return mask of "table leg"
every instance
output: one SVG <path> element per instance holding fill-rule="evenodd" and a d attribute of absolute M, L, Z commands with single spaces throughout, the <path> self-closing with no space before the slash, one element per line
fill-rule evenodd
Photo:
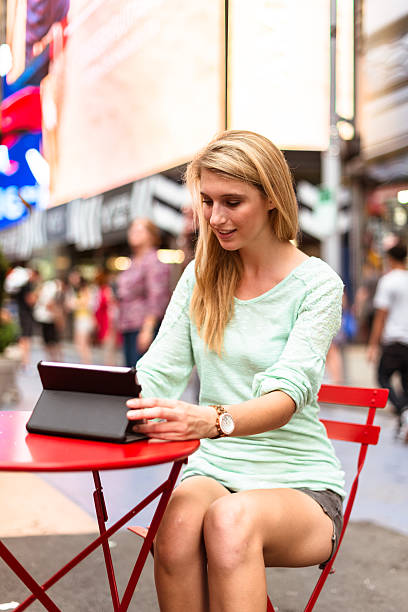
<path fill-rule="evenodd" d="M 120 612 L 126 612 L 130 603 L 142 570 L 144 566 L 155 536 L 159 526 L 171 494 L 173 490 L 184 461 L 179 461 L 174 463 L 169 476 L 166 487 L 161 496 L 146 537 L 139 554 L 125 591 L 119 608 Z"/>
<path fill-rule="evenodd" d="M 122 601 L 114 610 L 120 612 L 127 610 L 157 530 L 171 494 L 175 485 L 184 460 L 174 462 L 170 472 L 169 478 L 141 501 L 113 525 L 106 529 L 103 518 L 107 516 L 102 490 L 97 495 L 96 507 L 103 524 L 101 532 L 98 537 L 43 584 L 39 585 L 30 575 L 0 540 L 0 556 L 29 589 L 32 594 L 16 608 L 15 612 L 24 610 L 37 599 L 51 612 L 62 612 L 44 592 L 57 582 L 97 548 L 105 543 L 107 544 L 108 564 L 112 564 L 112 573 L 113 567 L 107 539 L 116 532 L 157 497 L 161 495 L 159 503 L 153 517 L 150 529 L 138 557 L 124 594 Z M 115 607 L 115 600 L 113 596 L 112 600 Z"/>
<path fill-rule="evenodd" d="M 60 608 L 56 606 L 42 588 L 25 569 L 3 543 L 0 540 L 0 555 L 6 563 L 27 587 L 45 607 L 49 612 L 61 612 Z M 23 610 L 26 606 L 21 605 L 14 609 L 17 611 Z"/>
<path fill-rule="evenodd" d="M 102 542 L 118 531 L 122 527 L 133 518 L 156 498 L 164 492 L 169 485 L 167 480 L 140 502 L 113 525 L 106 530 L 104 534 L 98 537 L 41 586 L 44 591 L 51 587 L 70 571 L 97 548 L 101 546 Z M 36 596 L 32 594 L 19 606 L 18 611 L 23 610 L 35 600 Z"/>
<path fill-rule="evenodd" d="M 106 533 L 105 523 L 108 519 L 106 507 L 99 472 L 97 471 L 93 471 L 95 490 L 93 495 L 99 529 L 101 536 Z M 119 611 L 119 598 L 113 565 L 108 540 L 104 539 L 101 544 L 102 545 L 111 594 L 114 612 Z"/>

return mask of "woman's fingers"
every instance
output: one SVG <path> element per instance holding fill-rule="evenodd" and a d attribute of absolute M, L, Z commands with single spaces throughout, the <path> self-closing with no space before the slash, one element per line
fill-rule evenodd
<path fill-rule="evenodd" d="M 182 418 L 181 414 L 173 409 L 162 407 L 156 407 L 154 408 L 148 408 L 129 410 L 127 413 L 127 417 L 129 420 L 150 419 L 165 419 L 169 421 L 174 421 L 179 420 Z"/>
<path fill-rule="evenodd" d="M 165 398 L 146 398 L 140 397 L 138 398 L 132 398 L 126 402 L 127 407 L 134 409 L 151 408 L 159 406 L 171 408 L 176 408 L 184 403 L 177 400 L 173 400 Z"/>
<path fill-rule="evenodd" d="M 187 430 L 187 427 L 185 423 L 181 421 L 167 421 L 151 422 L 151 421 L 145 424 L 138 424 L 133 427 L 133 430 L 140 433 L 144 433 L 155 436 L 158 434 L 167 434 L 171 433 L 180 434 L 185 434 Z"/>
<path fill-rule="evenodd" d="M 127 413 L 127 418 L 130 420 L 145 419 L 152 419 L 157 418 L 169 420 L 177 420 L 181 418 L 180 410 L 176 411 L 177 408 L 181 409 L 188 405 L 181 401 L 159 398 L 133 398 L 126 402 L 127 407 L 131 409 Z"/>

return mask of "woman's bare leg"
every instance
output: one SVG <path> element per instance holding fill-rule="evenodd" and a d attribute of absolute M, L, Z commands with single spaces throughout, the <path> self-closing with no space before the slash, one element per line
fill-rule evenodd
<path fill-rule="evenodd" d="M 315 500 L 301 492 L 290 489 L 277 489 L 273 490 L 256 490 L 241 492 L 216 500 L 211 506 L 206 514 L 204 525 L 204 539 L 208 562 L 208 580 L 211 612 L 258 612 L 266 610 L 266 589 L 265 566 L 301 567 L 318 564 L 325 561 L 331 554 L 333 527 L 332 522 Z"/>
<path fill-rule="evenodd" d="M 112 331 L 109 330 L 103 342 L 104 365 L 116 365 L 115 342 L 116 344 L 116 333 L 113 329 Z"/>
<path fill-rule="evenodd" d="M 90 343 L 91 343 L 90 335 L 86 332 L 80 332 L 76 331 L 74 335 L 74 343 L 76 347 L 78 353 L 80 357 L 81 363 L 86 364 L 90 364 L 92 361 L 92 355 Z"/>
<path fill-rule="evenodd" d="M 188 478 L 177 487 L 170 500 L 156 537 L 155 544 L 155 578 L 160 610 L 164 612 L 179 612 L 191 609 L 192 597 L 194 600 L 194 612 L 208 612 L 207 564 L 202 531 L 204 517 L 210 505 L 216 500 L 222 497 L 232 495 L 222 485 L 210 478 L 198 476 Z"/>
<path fill-rule="evenodd" d="M 21 363 L 23 367 L 27 367 L 30 363 L 31 340 L 31 338 L 26 336 L 22 336 L 19 340 L 19 346 L 21 353 Z"/>

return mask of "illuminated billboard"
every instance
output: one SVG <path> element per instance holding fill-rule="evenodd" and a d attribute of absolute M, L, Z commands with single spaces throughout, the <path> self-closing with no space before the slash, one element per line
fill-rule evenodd
<path fill-rule="evenodd" d="M 330 64 L 329 52 L 330 34 L 330 1 L 323 0 L 257 0 L 255 9 L 254 4 L 245 0 L 229 0 L 228 127 L 239 129 L 244 128 L 263 133 L 282 149 L 323 150 L 327 149 L 329 136 Z"/>
<path fill-rule="evenodd" d="M 54 54 L 48 75 L 41 84 L 43 122 L 44 152 L 51 166 L 51 204 L 58 204 L 80 197 L 88 197 L 183 163 L 214 134 L 224 127 L 225 88 L 224 1 L 154 0 L 135 2 L 131 0 L 71 0 L 66 27 L 62 36 L 57 33 L 52 45 Z"/>
<path fill-rule="evenodd" d="M 40 133 L 26 133 L 17 140 L 10 148 L 0 144 L 0 231 L 27 217 L 32 209 L 43 208 L 48 204 L 48 192 L 46 188 L 38 183 L 37 178 L 34 173 L 40 157 L 39 149 L 41 137 Z"/>

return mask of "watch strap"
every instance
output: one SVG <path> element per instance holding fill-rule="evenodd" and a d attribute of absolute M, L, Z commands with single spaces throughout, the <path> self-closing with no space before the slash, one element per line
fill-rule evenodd
<path fill-rule="evenodd" d="M 225 409 L 222 405 L 211 405 L 209 406 L 215 409 L 217 413 L 216 422 L 216 426 L 218 433 L 215 437 L 211 438 L 213 439 L 217 439 L 221 437 L 225 437 L 227 435 L 221 430 L 220 423 L 220 416 L 227 411 Z"/>

